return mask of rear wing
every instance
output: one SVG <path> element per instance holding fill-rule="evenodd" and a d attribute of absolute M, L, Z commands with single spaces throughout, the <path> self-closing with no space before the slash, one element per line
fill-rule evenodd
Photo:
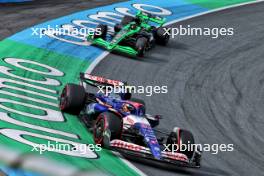
<path fill-rule="evenodd" d="M 80 78 L 81 84 L 86 83 L 92 86 L 110 86 L 114 87 L 118 86 L 116 87 L 126 86 L 127 84 L 128 83 L 116 80 L 108 79 L 103 77 L 91 75 L 92 74 L 82 73 L 81 71 L 80 76 Z"/>
<path fill-rule="evenodd" d="M 144 20 L 153 22 L 159 24 L 159 26 L 161 26 L 166 22 L 166 18 L 164 18 L 148 13 L 140 11 L 138 11 L 137 15 L 136 13 L 136 17 L 137 17 Z"/>

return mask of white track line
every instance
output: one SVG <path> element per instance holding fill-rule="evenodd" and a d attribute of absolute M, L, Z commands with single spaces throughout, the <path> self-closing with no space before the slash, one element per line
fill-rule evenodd
<path fill-rule="evenodd" d="M 179 19 L 171 21 L 165 24 L 165 26 L 176 23 L 182 21 L 186 20 L 200 16 L 212 13 L 218 12 L 224 10 L 233 8 L 242 6 L 252 4 L 263 2 L 264 0 L 254 0 L 256 1 L 242 3 L 240 4 L 232 5 L 216 9 L 211 10 L 209 11 L 203 12 L 193 15 L 189 16 Z"/>
<path fill-rule="evenodd" d="M 98 63 L 99 65 L 100 61 L 104 59 L 109 53 L 108 51 L 105 51 L 101 54 L 93 61 L 85 72 L 86 73 L 90 74 L 97 65 Z"/>
<path fill-rule="evenodd" d="M 218 12 L 224 10 L 229 9 L 246 5 L 253 4 L 257 3 L 264 2 L 264 0 L 258 0 L 250 2 L 249 2 L 233 5 L 220 8 L 211 10 L 204 12 L 189 16 L 175 20 L 169 22 L 164 25 L 166 26 L 182 21 L 186 20 L 200 16 L 212 13 Z M 85 72 L 90 74 L 94 69 L 109 53 L 108 51 L 104 51 L 101 55 L 96 58 L 87 69 Z M 122 157 L 120 157 L 121 160 L 131 168 L 141 175 L 142 176 L 148 176 L 140 170 L 134 165 L 130 162 L 124 158 Z M 115 152 L 113 152 L 116 155 L 122 155 Z"/>

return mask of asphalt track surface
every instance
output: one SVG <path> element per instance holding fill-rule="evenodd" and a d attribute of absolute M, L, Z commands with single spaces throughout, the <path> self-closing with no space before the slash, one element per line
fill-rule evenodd
<path fill-rule="evenodd" d="M 31 26 L 45 22 L 52 19 L 71 14 L 75 12 L 106 5 L 122 1 L 122 0 L 75 0 L 35 0 L 31 2 L 15 3 L 0 4 L 0 40 L 1 40 L 7 37 Z"/>
<path fill-rule="evenodd" d="M 193 27 L 234 27 L 235 36 L 215 39 L 203 36 L 183 36 L 172 39 L 167 47 L 157 47 L 153 50 L 143 59 L 134 59 L 112 54 L 105 58 L 94 70 L 94 74 L 127 81 L 131 85 L 168 85 L 168 94 L 160 94 L 149 97 L 135 95 L 145 100 L 147 107 L 147 112 L 153 114 L 162 114 L 164 118 L 161 123 L 160 128 L 171 129 L 176 126 L 192 130 L 198 143 L 207 144 L 234 144 L 234 152 L 219 152 L 216 156 L 208 152 L 204 152 L 201 170 L 171 168 L 150 166 L 144 161 L 135 160 L 134 164 L 148 175 L 157 176 L 164 175 L 168 176 L 175 175 L 238 175 L 264 175 L 264 123 L 263 119 L 264 109 L 264 22 L 264 3 L 260 3 L 227 10 L 199 17 L 180 23 L 185 26 L 189 24 Z"/>
<path fill-rule="evenodd" d="M 150 97 L 135 95 L 146 100 L 148 114 L 162 114 L 164 118 L 159 127 L 169 129 L 175 126 L 189 129 L 194 133 L 198 143 L 220 144 L 234 143 L 235 152 L 220 152 L 216 155 L 204 151 L 202 166 L 201 170 L 175 168 L 158 165 L 151 166 L 145 161 L 137 160 L 133 163 L 148 175 L 255 175 L 263 175 L 264 171 L 263 167 L 264 125 L 262 116 L 264 112 L 263 106 L 264 102 L 264 64 L 263 60 L 264 56 L 263 44 L 264 38 L 264 10 L 264 3 L 235 8 L 199 17 L 180 23 L 184 25 L 189 24 L 194 27 L 234 27 L 235 35 L 231 37 L 221 37 L 215 40 L 208 37 L 183 36 L 172 39 L 167 47 L 157 47 L 153 50 L 143 59 L 135 59 L 111 54 L 96 67 L 93 73 L 95 74 L 128 81 L 131 85 L 167 85 L 169 93 L 156 95 Z M 16 5 L 0 5 L 1 24 L 0 31 L 0 39 L 4 38 L 33 25 L 77 11 L 112 3 L 105 0 L 84 2 L 80 0 L 52 1 L 40 1 Z"/>

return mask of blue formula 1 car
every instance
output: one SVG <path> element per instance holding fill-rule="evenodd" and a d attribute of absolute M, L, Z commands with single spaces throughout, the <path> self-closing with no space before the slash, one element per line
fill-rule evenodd
<path fill-rule="evenodd" d="M 81 85 L 71 84 L 67 84 L 62 91 L 60 98 L 60 107 L 61 111 L 73 114 L 77 114 L 81 120 L 87 127 L 88 130 L 93 133 L 95 144 L 101 144 L 102 147 L 118 151 L 125 154 L 138 156 L 152 160 L 174 164 L 179 166 L 200 168 L 201 153 L 199 150 L 185 151 L 174 150 L 173 146 L 176 144 L 179 145 L 186 144 L 194 144 L 194 139 L 192 133 L 186 130 L 175 127 L 171 132 L 165 133 L 164 131 L 158 130 L 155 127 L 159 125 L 161 117 L 158 115 L 153 116 L 145 113 L 145 105 L 144 100 L 132 98 L 131 94 L 128 90 L 128 92 L 112 94 L 107 95 L 101 91 L 96 93 L 91 93 L 87 87 L 94 86 L 100 88 L 100 90 L 106 90 L 107 87 L 123 87 L 128 85 L 124 82 L 113 80 L 82 73 L 80 75 Z M 157 134 L 161 135 L 159 138 Z"/>

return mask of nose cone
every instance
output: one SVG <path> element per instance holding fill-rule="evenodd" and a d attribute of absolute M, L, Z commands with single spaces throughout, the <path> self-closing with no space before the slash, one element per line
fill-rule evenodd
<path fill-rule="evenodd" d="M 139 125 L 140 127 L 140 131 L 141 133 L 144 137 L 145 142 L 148 146 L 152 154 L 156 159 L 160 160 L 161 158 L 161 151 L 160 146 L 158 142 L 154 133 L 154 132 L 150 126 L 151 125 L 141 125 L 143 124 Z"/>
<path fill-rule="evenodd" d="M 151 151 L 151 152 L 156 159 L 160 160 L 161 158 L 161 152 L 159 144 L 158 145 L 157 141 L 151 140 L 148 145 L 149 145 L 149 147 Z"/>

